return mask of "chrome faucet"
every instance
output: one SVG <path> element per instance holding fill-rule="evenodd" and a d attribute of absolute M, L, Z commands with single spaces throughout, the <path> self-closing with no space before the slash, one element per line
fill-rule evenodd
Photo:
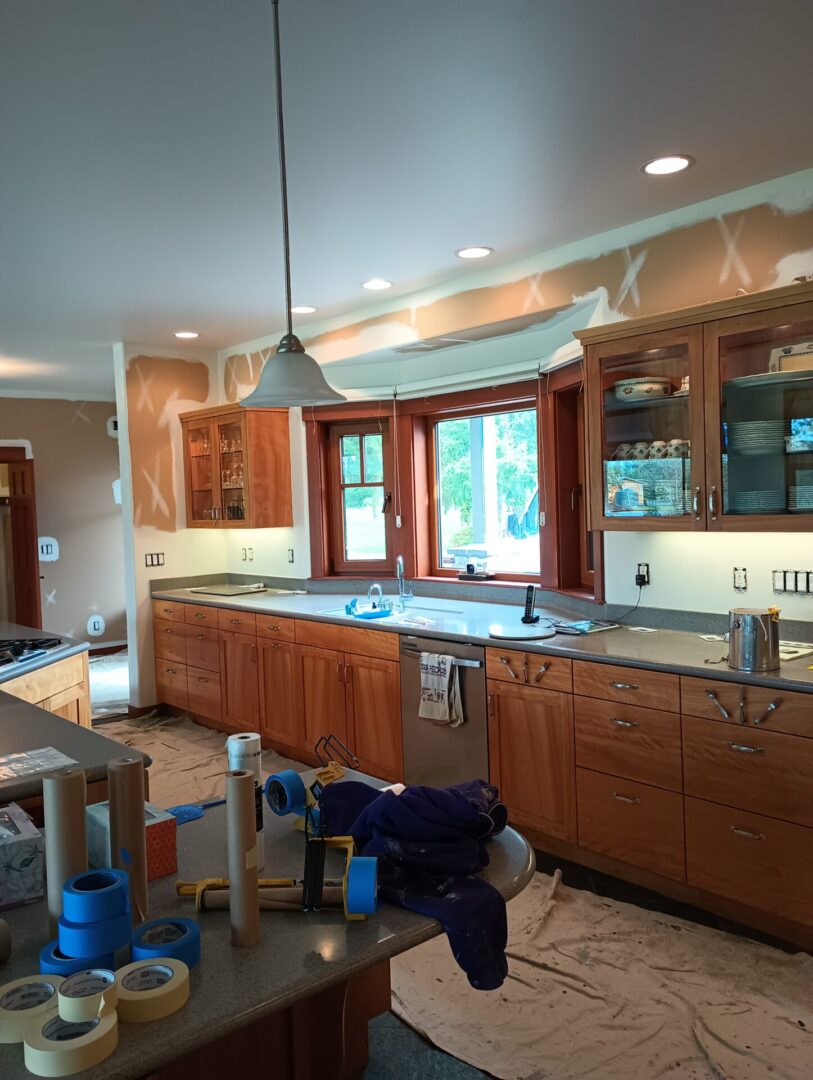
<path fill-rule="evenodd" d="M 383 591 L 382 586 L 378 583 L 372 583 L 368 589 L 368 599 L 374 607 L 379 609 L 383 607 Z M 377 603 L 373 598 L 374 592 L 377 596 Z"/>
<path fill-rule="evenodd" d="M 401 613 L 405 611 L 407 601 L 413 599 L 411 587 L 408 592 L 404 578 L 405 567 L 403 556 L 399 554 L 396 558 L 396 575 L 398 582 L 398 595 L 397 610 Z"/>

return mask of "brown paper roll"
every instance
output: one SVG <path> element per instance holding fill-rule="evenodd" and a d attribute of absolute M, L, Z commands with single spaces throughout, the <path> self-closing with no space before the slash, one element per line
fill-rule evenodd
<path fill-rule="evenodd" d="M 288 887 L 258 888 L 260 910 L 301 910 L 303 890 L 301 886 Z M 203 900 L 203 910 L 218 910 L 230 908 L 230 889 L 212 889 L 206 891 Z M 328 886 L 323 889 L 323 909 L 341 909 L 343 905 L 343 891 L 341 886 Z"/>
<path fill-rule="evenodd" d="M 45 855 L 47 886 L 47 905 L 52 934 L 56 936 L 58 920 L 63 910 L 63 885 L 70 877 L 88 870 L 85 817 L 86 797 L 86 781 L 84 769 L 76 767 L 64 767 L 43 776 L 43 806 L 45 837 Z"/>
<path fill-rule="evenodd" d="M 230 906 L 231 940 L 232 946 L 247 947 L 256 945 L 259 941 L 259 896 L 257 880 L 255 819 L 254 774 L 247 770 L 235 770 L 226 774 L 227 838 L 230 887 Z"/>
<path fill-rule="evenodd" d="M 148 912 L 148 902 L 144 781 L 144 767 L 143 758 L 113 758 L 108 764 L 108 775 L 111 863 L 113 867 L 127 871 L 130 876 L 130 893 L 133 922 L 140 923 L 146 919 Z"/>

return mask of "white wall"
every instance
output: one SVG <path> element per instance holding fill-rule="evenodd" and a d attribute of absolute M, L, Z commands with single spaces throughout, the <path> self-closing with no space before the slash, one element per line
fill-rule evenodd
<path fill-rule="evenodd" d="M 731 607 L 759 607 L 777 604 L 786 618 L 813 621 L 813 596 L 787 594 L 777 595 L 772 592 L 772 569 L 813 570 L 813 533 L 784 534 L 776 533 L 633 533 L 607 532 L 605 536 L 606 593 L 608 602 L 633 605 L 639 593 L 634 578 L 638 561 L 650 563 L 651 585 L 642 590 L 641 606 L 705 612 L 725 612 Z M 735 592 L 732 581 L 734 566 L 747 568 L 748 587 L 746 592 Z"/>

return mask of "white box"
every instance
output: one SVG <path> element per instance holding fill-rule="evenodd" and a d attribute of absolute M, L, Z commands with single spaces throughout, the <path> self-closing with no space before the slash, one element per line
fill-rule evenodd
<path fill-rule="evenodd" d="M 23 905 L 43 899 L 44 846 L 44 837 L 27 813 L 14 802 L 0 808 L 0 910 Z"/>

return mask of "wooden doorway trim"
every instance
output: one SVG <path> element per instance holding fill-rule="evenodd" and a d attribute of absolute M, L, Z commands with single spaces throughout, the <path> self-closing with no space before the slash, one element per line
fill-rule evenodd
<path fill-rule="evenodd" d="M 42 622 L 39 569 L 38 534 L 37 526 L 34 475 L 34 460 L 25 458 L 25 451 L 19 447 L 0 447 L 0 463 L 7 464 L 9 477 L 12 547 L 14 593 L 15 599 L 15 623 L 37 629 L 42 629 Z"/>

